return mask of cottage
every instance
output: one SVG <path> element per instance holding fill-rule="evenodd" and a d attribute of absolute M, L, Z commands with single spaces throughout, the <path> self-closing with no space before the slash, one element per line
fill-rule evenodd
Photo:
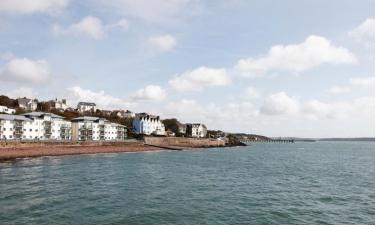
<path fill-rule="evenodd" d="M 87 102 L 79 102 L 77 106 L 77 110 L 82 113 L 87 112 L 95 112 L 96 108 L 96 104 L 95 103 Z"/>
<path fill-rule="evenodd" d="M 64 111 L 67 109 L 68 109 L 68 107 L 66 99 L 63 99 L 61 100 L 56 99 L 54 100 L 49 101 L 50 107 L 52 109 L 54 109 Z"/>
<path fill-rule="evenodd" d="M 203 138 L 207 136 L 207 128 L 204 124 L 196 123 L 194 124 L 186 124 L 186 135 L 189 137 L 199 138 Z"/>
<path fill-rule="evenodd" d="M 135 132 L 135 133 L 140 134 L 149 135 L 153 134 L 154 135 L 160 135 L 164 136 L 165 134 L 165 127 L 163 123 L 161 121 L 159 116 L 156 116 L 145 113 L 139 113 L 141 114 L 136 114 L 135 118 L 133 121 L 133 128 Z"/>

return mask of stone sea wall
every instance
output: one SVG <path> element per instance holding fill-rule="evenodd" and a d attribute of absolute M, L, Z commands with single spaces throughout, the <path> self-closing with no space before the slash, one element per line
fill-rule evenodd
<path fill-rule="evenodd" d="M 193 148 L 215 147 L 221 147 L 225 146 L 225 142 L 222 140 L 213 139 L 205 138 L 194 138 L 174 137 L 144 137 L 144 140 L 146 144 L 158 146 L 180 147 Z"/>

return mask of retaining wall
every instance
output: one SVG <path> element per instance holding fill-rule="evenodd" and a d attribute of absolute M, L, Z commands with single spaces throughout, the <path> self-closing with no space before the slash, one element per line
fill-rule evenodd
<path fill-rule="evenodd" d="M 222 140 L 213 139 L 205 138 L 194 138 L 174 137 L 144 137 L 144 140 L 146 144 L 158 146 L 182 147 L 193 148 L 215 147 L 220 147 L 225 146 L 225 142 Z"/>

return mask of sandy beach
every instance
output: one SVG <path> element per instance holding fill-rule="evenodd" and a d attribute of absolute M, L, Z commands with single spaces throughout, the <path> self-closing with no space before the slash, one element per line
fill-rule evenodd
<path fill-rule="evenodd" d="M 166 150 L 160 147 L 152 146 L 145 145 L 141 143 L 127 143 L 129 144 L 118 146 L 64 146 L 44 146 L 32 147 L 10 148 L 0 148 L 0 161 L 10 160 L 18 158 L 36 157 L 47 156 L 74 155 L 81 154 L 111 153 L 126 152 L 138 152 L 155 151 Z"/>

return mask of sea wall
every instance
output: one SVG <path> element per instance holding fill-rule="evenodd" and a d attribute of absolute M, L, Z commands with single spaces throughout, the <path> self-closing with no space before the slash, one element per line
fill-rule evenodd
<path fill-rule="evenodd" d="M 225 142 L 222 140 L 213 139 L 205 138 L 195 138 L 173 137 L 144 137 L 144 140 L 146 144 L 157 146 L 181 147 L 191 148 L 195 148 L 216 147 L 221 147 L 225 146 Z"/>

